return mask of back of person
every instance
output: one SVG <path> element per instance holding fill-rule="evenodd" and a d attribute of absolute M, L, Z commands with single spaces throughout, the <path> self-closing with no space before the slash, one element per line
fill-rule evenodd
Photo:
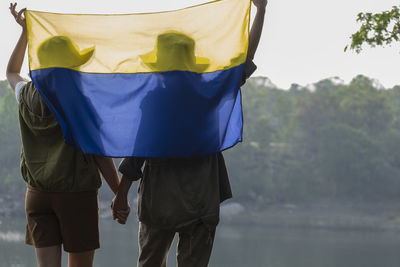
<path fill-rule="evenodd" d="M 10 58 L 7 68 L 7 79 L 19 103 L 19 118 L 22 142 L 21 163 L 21 170 L 23 178 L 26 182 L 27 188 L 25 199 L 25 209 L 27 222 L 25 243 L 35 246 L 37 265 L 43 267 L 61 267 L 61 250 L 68 252 L 68 266 L 93 266 L 94 250 L 100 247 L 99 236 L 98 189 L 101 185 L 100 172 L 111 189 L 115 194 L 119 184 L 119 179 L 112 159 L 96 155 L 86 155 L 80 150 L 65 143 L 61 127 L 47 106 L 32 82 L 26 82 L 20 75 L 22 64 L 27 46 L 27 28 L 24 16 L 25 9 L 16 12 L 16 3 L 11 3 L 9 9 L 15 20 L 22 28 L 22 32 Z M 58 36 L 54 36 L 42 44 L 47 59 L 57 60 L 58 50 L 54 46 L 64 46 L 63 55 L 68 58 L 72 55 L 81 53 L 77 47 L 68 39 Z M 84 58 L 76 63 L 83 64 L 89 59 Z"/>
<path fill-rule="evenodd" d="M 36 247 L 38 251 L 50 248 L 55 248 L 59 251 L 62 243 L 66 252 L 85 252 L 89 253 L 85 260 L 93 259 L 93 250 L 99 247 L 97 190 L 101 185 L 101 180 L 97 166 L 93 156 L 85 155 L 79 150 L 65 143 L 61 127 L 46 105 L 32 82 L 19 82 L 16 86 L 16 96 L 19 103 L 19 118 L 22 142 L 23 147 L 21 153 L 21 173 L 28 187 L 26 195 L 26 212 L 27 222 L 25 243 Z"/>
<path fill-rule="evenodd" d="M 120 163 L 119 171 L 123 174 L 116 197 L 113 201 L 113 216 L 118 222 L 122 221 L 117 216 L 128 207 L 128 192 L 133 182 L 140 179 L 138 199 L 139 231 L 138 237 L 139 241 L 139 252 L 138 267 L 166 266 L 168 252 L 177 231 L 180 235 L 177 249 L 177 266 L 206 267 L 209 261 L 214 241 L 216 229 L 219 219 L 219 203 L 232 196 L 228 176 L 222 153 L 218 153 L 200 157 L 173 159 L 154 159 L 126 158 Z M 267 0 L 251 0 L 257 9 L 250 33 L 247 57 L 242 78 L 242 86 L 256 68 L 253 60 L 261 35 L 267 2 Z"/>
<path fill-rule="evenodd" d="M 19 116 L 20 126 L 23 148 L 21 154 L 21 169 L 22 175 L 29 188 L 41 191 L 52 192 L 71 192 L 94 191 L 98 189 L 101 185 L 101 181 L 97 167 L 92 156 L 85 155 L 79 150 L 65 143 L 62 130 L 56 119 L 46 105 L 32 82 L 17 84 L 17 97 L 19 101 Z"/>

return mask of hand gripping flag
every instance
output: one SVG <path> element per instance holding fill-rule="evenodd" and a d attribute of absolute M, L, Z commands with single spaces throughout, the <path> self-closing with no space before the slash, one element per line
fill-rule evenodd
<path fill-rule="evenodd" d="M 61 125 L 66 142 L 88 153 L 114 157 L 134 156 L 149 157 L 182 157 L 206 155 L 227 149 L 242 140 L 242 118 L 240 84 L 247 52 L 249 27 L 250 0 L 222 0 L 174 11 L 142 14 L 106 15 L 57 14 L 26 10 L 28 33 L 30 75 L 38 91 Z"/>

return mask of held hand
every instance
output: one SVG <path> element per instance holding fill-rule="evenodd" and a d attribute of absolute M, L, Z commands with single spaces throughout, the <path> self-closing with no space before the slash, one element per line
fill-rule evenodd
<path fill-rule="evenodd" d="M 256 9 L 265 9 L 268 3 L 268 0 L 252 0 L 253 4 L 258 8 Z"/>
<path fill-rule="evenodd" d="M 130 207 L 127 200 L 127 197 L 120 194 L 117 194 L 114 198 L 111 204 L 112 214 L 113 219 L 118 221 L 117 222 L 121 224 L 125 224 L 129 215 L 130 211 Z"/>
<path fill-rule="evenodd" d="M 25 18 L 23 14 L 26 9 L 26 8 L 21 9 L 18 13 L 16 10 L 17 3 L 10 3 L 10 4 L 9 8 L 11 13 L 15 19 L 18 24 L 24 29 L 22 30 L 26 30 L 26 22 Z"/>

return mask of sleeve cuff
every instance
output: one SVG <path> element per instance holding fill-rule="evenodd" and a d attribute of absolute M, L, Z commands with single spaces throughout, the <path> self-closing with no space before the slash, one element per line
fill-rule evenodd
<path fill-rule="evenodd" d="M 242 78 L 241 85 L 242 86 L 250 76 L 254 73 L 257 68 L 256 64 L 251 59 L 247 58 L 245 64 L 244 70 Z"/>
<path fill-rule="evenodd" d="M 15 94 L 17 102 L 18 104 L 19 102 L 19 98 L 21 90 L 27 83 L 28 82 L 22 81 L 21 81 L 17 83 L 15 87 Z"/>
<path fill-rule="evenodd" d="M 120 164 L 118 168 L 118 171 L 124 175 L 129 181 L 136 181 L 142 178 L 143 174 L 141 170 L 144 160 L 139 159 L 134 157 L 130 157 L 128 158 L 124 158 Z"/>

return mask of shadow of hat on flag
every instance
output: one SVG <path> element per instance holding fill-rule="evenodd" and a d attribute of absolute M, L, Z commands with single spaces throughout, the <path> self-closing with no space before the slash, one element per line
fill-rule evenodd
<path fill-rule="evenodd" d="M 195 41 L 185 34 L 175 31 L 167 31 L 157 36 L 156 44 L 154 50 L 146 54 L 140 56 L 143 62 L 151 69 L 159 72 L 176 70 L 197 72 L 200 73 L 205 71 L 209 66 L 209 59 L 195 56 Z"/>

